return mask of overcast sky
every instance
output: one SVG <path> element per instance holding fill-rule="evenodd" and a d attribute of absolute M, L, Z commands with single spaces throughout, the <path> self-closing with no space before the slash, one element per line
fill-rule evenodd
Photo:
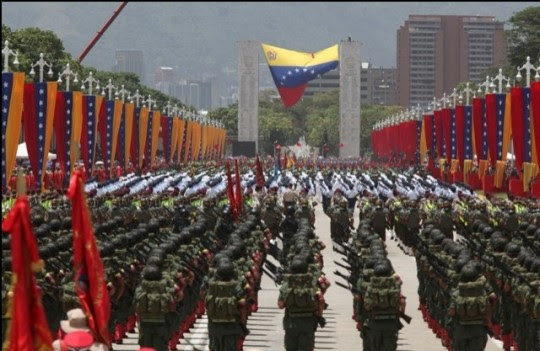
<path fill-rule="evenodd" d="M 87 57 L 83 63 L 101 69 L 110 70 L 114 64 L 114 53 L 116 49 L 136 49 L 145 51 L 145 70 L 150 74 L 159 66 L 174 66 L 181 75 L 207 75 L 224 74 L 228 70 L 237 70 L 237 41 L 250 39 L 301 51 L 316 51 L 332 45 L 349 36 L 362 43 L 361 56 L 363 61 L 371 61 L 375 66 L 396 67 L 396 32 L 410 14 L 477 15 L 495 16 L 497 20 L 506 21 L 516 12 L 530 6 L 539 6 L 534 2 L 318 2 L 213 3 L 199 2 L 193 3 L 129 2 L 125 8 Z M 2 22 L 15 29 L 32 26 L 53 30 L 64 42 L 66 49 L 76 58 L 118 6 L 120 2 L 2 2 Z"/>

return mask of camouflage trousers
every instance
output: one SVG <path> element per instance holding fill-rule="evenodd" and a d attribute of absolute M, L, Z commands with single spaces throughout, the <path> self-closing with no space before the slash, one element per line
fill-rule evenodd
<path fill-rule="evenodd" d="M 214 323 L 209 321 L 208 325 L 209 339 L 209 351 L 234 351 L 239 350 L 239 345 L 244 336 L 244 333 L 239 323 Z"/>
<path fill-rule="evenodd" d="M 283 325 L 285 333 L 284 342 L 286 351 L 312 351 L 315 344 L 315 333 L 317 325 L 317 321 L 315 317 L 291 317 L 286 313 L 283 320 Z"/>
<path fill-rule="evenodd" d="M 168 330 L 164 322 L 150 322 L 142 320 L 141 319 L 140 324 L 139 345 L 153 348 L 157 351 L 168 351 L 168 343 L 169 339 Z"/>

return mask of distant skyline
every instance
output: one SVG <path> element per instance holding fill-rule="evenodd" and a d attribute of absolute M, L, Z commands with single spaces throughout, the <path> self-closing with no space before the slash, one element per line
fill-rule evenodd
<path fill-rule="evenodd" d="M 473 15 L 493 16 L 500 21 L 506 21 L 515 13 L 531 6 L 538 6 L 537 2 L 349 2 L 292 2 L 236 3 L 158 2 L 129 2 L 84 60 L 82 64 L 104 70 L 112 70 L 115 63 L 114 57 L 116 49 L 144 50 L 145 81 L 149 79 L 158 66 L 169 66 L 175 68 L 177 78 L 196 79 L 221 75 L 227 80 L 236 81 L 237 57 L 238 51 L 237 42 L 241 40 L 255 40 L 299 51 L 316 51 L 336 43 L 350 36 L 362 43 L 360 54 L 362 61 L 370 61 L 374 66 L 396 67 L 396 32 L 410 14 Z M 2 23 L 14 29 L 33 27 L 54 31 L 63 41 L 66 49 L 75 60 L 121 2 L 2 2 Z M 270 76 L 261 64 L 261 78 Z"/>

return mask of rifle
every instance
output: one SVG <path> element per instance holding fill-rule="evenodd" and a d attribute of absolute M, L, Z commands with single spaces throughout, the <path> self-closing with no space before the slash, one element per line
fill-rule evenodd
<path fill-rule="evenodd" d="M 334 263 L 340 267 L 345 269 L 350 272 L 352 269 L 352 268 L 342 264 L 334 260 Z"/>
<path fill-rule="evenodd" d="M 279 260 L 280 257 L 282 253 L 282 250 L 276 245 L 278 244 L 272 243 L 270 240 L 269 247 L 270 245 L 269 252 L 267 252 L 277 260 Z"/>
<path fill-rule="evenodd" d="M 283 269 L 282 267 L 278 267 L 272 263 L 268 260 L 266 260 L 265 263 L 268 269 L 274 274 L 276 279 L 274 281 L 279 284 L 282 280 Z"/>
<path fill-rule="evenodd" d="M 348 276 L 344 274 L 337 270 L 336 271 L 335 269 L 334 274 L 345 279 L 349 283 L 354 285 L 357 282 L 352 281 L 351 276 Z"/>
<path fill-rule="evenodd" d="M 535 245 L 535 244 L 528 239 L 527 236 L 520 231 L 516 231 L 521 238 L 524 244 L 531 249 L 536 256 L 540 256 L 540 250 L 539 252 Z"/>

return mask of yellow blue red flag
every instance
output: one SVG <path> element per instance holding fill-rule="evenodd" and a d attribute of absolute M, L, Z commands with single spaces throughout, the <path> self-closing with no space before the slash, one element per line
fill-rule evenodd
<path fill-rule="evenodd" d="M 285 106 L 288 107 L 292 106 L 298 102 L 302 96 L 307 85 L 307 82 L 337 67 L 339 60 L 339 53 L 338 44 L 314 53 L 309 53 L 290 50 L 266 44 L 262 44 L 262 48 L 278 91 Z"/>

